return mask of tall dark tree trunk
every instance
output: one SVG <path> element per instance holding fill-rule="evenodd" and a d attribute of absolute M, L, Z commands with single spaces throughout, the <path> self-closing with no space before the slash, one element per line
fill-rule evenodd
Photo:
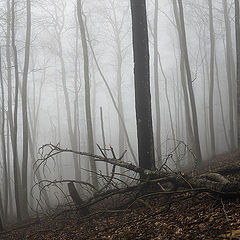
<path fill-rule="evenodd" d="M 134 63 L 134 71 L 135 93 L 136 118 L 137 124 L 138 148 L 139 166 L 147 169 L 155 170 L 154 144 L 153 135 L 152 119 L 151 102 L 150 84 L 149 61 L 149 50 L 148 33 L 146 11 L 146 4 L 145 0 L 131 0 L 132 23 L 133 41 Z"/>

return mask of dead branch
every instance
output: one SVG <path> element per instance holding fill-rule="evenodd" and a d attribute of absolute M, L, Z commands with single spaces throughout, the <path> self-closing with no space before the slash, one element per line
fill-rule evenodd
<path fill-rule="evenodd" d="M 73 153 L 84 156 L 92 157 L 96 161 L 101 161 L 113 165 L 111 176 L 107 176 L 97 173 L 103 180 L 105 185 L 98 191 L 95 190 L 91 184 L 83 182 L 72 181 L 68 181 L 68 186 L 69 192 L 80 213 L 83 212 L 82 216 L 90 215 L 89 207 L 93 206 L 107 199 L 109 199 L 115 196 L 131 194 L 131 203 L 137 198 L 141 198 L 141 196 L 148 196 L 148 194 L 160 194 L 171 195 L 185 192 L 195 192 L 197 194 L 204 192 L 223 197 L 230 196 L 240 196 L 240 183 L 232 182 L 219 173 L 229 173 L 231 170 L 236 171 L 236 167 L 232 166 L 224 169 L 221 169 L 216 172 L 212 172 L 194 176 L 173 171 L 166 164 L 158 170 L 154 171 L 141 168 L 131 163 L 124 162 L 122 159 L 124 158 L 125 152 L 118 158 L 116 158 L 114 151 L 111 147 L 112 158 L 108 158 L 104 153 L 98 145 L 98 147 L 103 156 L 101 156 L 84 152 L 61 148 L 59 145 L 54 145 L 50 143 L 41 147 L 41 158 L 37 160 L 38 165 L 36 166 L 37 170 L 41 165 L 45 165 L 49 159 L 53 159 L 57 154 L 64 153 Z M 135 185 L 123 188 L 113 184 L 116 179 L 115 174 L 115 167 L 118 166 L 134 172 L 137 174 L 142 174 L 146 176 L 145 178 L 135 182 Z M 73 183 L 79 183 L 88 186 L 91 190 L 95 192 L 88 200 L 83 201 L 79 195 Z M 49 184 L 55 184 L 62 181 L 56 181 L 50 182 L 49 180 Z M 184 191 L 178 191 L 179 187 L 184 188 Z M 113 188 L 109 188 L 110 184 L 112 184 Z M 62 214 L 61 213 L 56 215 L 58 216 Z M 167 159 L 171 157 L 170 154 Z"/>

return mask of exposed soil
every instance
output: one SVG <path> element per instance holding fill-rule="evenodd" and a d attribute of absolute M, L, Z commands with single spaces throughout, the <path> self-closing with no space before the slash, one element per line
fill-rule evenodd
<path fill-rule="evenodd" d="M 240 229 L 240 198 L 230 199 L 223 199 L 218 196 L 214 196 L 208 193 L 190 192 L 186 192 L 179 193 L 171 194 L 161 194 L 149 197 L 142 201 L 138 201 L 130 209 L 117 212 L 101 213 L 86 219 L 82 219 L 72 216 L 68 219 L 67 217 L 53 221 L 45 219 L 38 223 L 34 223 L 16 230 L 10 230 L 0 233 L 0 239 L 27 239 L 31 240 L 38 239 L 62 239 L 117 239 L 140 239 L 144 240 L 149 239 L 167 239 L 165 240 L 176 239 L 240 239 L 237 234 Z M 240 164 L 240 159 L 234 155 L 230 156 L 222 155 L 203 166 L 204 171 L 214 170 L 218 168 L 232 163 L 236 164 Z M 226 176 L 233 181 L 240 181 L 240 172 Z M 235 233 L 234 238 L 230 238 L 231 233 Z M 229 234 L 224 236 L 221 234 Z"/>

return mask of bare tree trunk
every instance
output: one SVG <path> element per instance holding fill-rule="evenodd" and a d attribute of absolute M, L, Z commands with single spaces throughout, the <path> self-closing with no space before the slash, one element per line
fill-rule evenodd
<path fill-rule="evenodd" d="M 168 93 L 168 80 L 165 73 L 164 72 L 162 64 L 161 57 L 158 51 L 159 63 L 160 67 L 162 75 L 163 75 L 165 82 L 165 94 L 167 102 L 169 115 L 170 120 L 170 124 L 172 135 L 174 148 L 176 148 L 176 143 L 175 139 L 176 141 L 175 133 L 174 129 L 173 120 L 171 109 L 169 96 Z"/>
<path fill-rule="evenodd" d="M 232 46 L 231 31 L 229 16 L 228 11 L 227 2 L 226 0 L 222 0 L 223 7 L 224 13 L 224 18 L 226 33 L 226 64 L 228 83 L 229 103 L 229 111 L 230 131 L 230 143 L 232 152 L 235 148 L 234 126 L 234 88 L 235 74 L 234 63 Z"/>
<path fill-rule="evenodd" d="M 105 134 L 104 127 L 103 114 L 102 107 L 100 107 L 100 115 L 101 127 L 102 137 L 103 145 L 103 149 L 105 156 L 107 156 L 106 145 Z M 108 164 L 106 162 L 106 173 L 108 177 L 109 175 Z"/>
<path fill-rule="evenodd" d="M 74 15 L 75 17 L 76 28 L 76 32 L 75 49 L 76 53 L 74 57 L 74 90 L 75 88 L 74 97 L 74 133 L 73 131 L 75 141 L 76 143 L 76 147 L 80 149 L 80 135 L 78 125 L 79 127 L 79 94 L 78 77 L 79 79 L 78 72 L 78 66 L 79 46 L 79 30 L 78 25 L 77 14 L 76 11 Z M 76 175 L 78 180 L 82 179 L 81 178 L 80 161 L 80 155 L 77 159 L 75 166 L 75 175 Z M 78 135 L 79 132 L 79 137 Z"/>
<path fill-rule="evenodd" d="M 238 146 L 238 150 L 240 153 L 240 23 L 239 4 L 239 0 L 235 0 L 235 26 L 236 44 L 236 50 L 237 74 L 237 129 L 238 135 L 237 133 Z"/>
<path fill-rule="evenodd" d="M 4 229 L 4 222 L 3 224 L 4 220 L 3 221 L 4 218 L 4 213 L 2 201 L 2 197 L 1 188 L 0 191 L 0 231 L 3 231 Z"/>
<path fill-rule="evenodd" d="M 119 33 L 117 37 L 116 35 L 117 51 L 117 79 L 118 103 L 118 107 L 120 114 L 124 120 L 123 104 L 122 99 L 122 64 L 121 45 Z M 119 117 L 118 121 L 119 139 L 119 157 L 124 151 L 124 131 L 123 126 L 121 122 L 121 120 Z"/>
<path fill-rule="evenodd" d="M 81 0 L 77 0 L 77 11 L 79 24 L 80 28 L 82 44 L 84 63 L 84 69 L 85 89 L 85 106 L 86 116 L 87 126 L 88 146 L 88 150 L 90 153 L 94 153 L 94 142 L 93 138 L 92 119 L 91 114 L 90 93 L 90 87 L 89 66 L 88 48 L 87 44 L 86 35 L 85 29 L 82 12 L 82 4 Z M 94 186 L 97 190 L 98 185 L 97 174 L 96 176 L 97 169 L 95 161 L 91 157 L 90 162 L 90 163 L 92 174 L 92 182 Z"/>
<path fill-rule="evenodd" d="M 57 83 L 55 87 L 56 91 L 56 96 L 57 112 L 57 127 L 58 137 L 58 141 L 61 142 L 61 126 L 60 115 L 60 111 L 59 96 Z M 63 177 L 62 161 L 61 162 L 62 158 L 61 156 L 62 155 L 58 156 L 59 163 L 58 167 L 59 165 L 59 176 Z M 75 177 L 78 178 L 78 171 L 79 171 L 81 170 L 73 169 L 75 170 Z M 74 168 L 78 165 L 77 164 L 73 165 L 75 166 Z"/>
<path fill-rule="evenodd" d="M 24 71 L 23 71 L 22 92 L 22 110 L 23 132 L 23 149 L 22 170 L 22 188 L 23 202 L 22 204 L 24 217 L 28 217 L 28 163 L 28 131 L 29 133 L 28 126 L 28 115 L 27 110 L 28 112 L 27 101 L 27 88 L 28 74 L 29 64 L 30 52 L 31 30 L 31 4 L 30 0 L 27 0 L 27 26 L 26 33 L 25 52 Z"/>
<path fill-rule="evenodd" d="M 209 144 L 209 129 L 208 120 L 209 120 L 208 116 L 206 98 L 206 83 L 209 82 L 208 66 L 208 62 L 206 56 L 207 56 L 206 51 L 207 48 L 205 38 L 205 28 L 204 30 L 203 39 L 201 39 L 200 33 L 199 36 L 199 49 L 202 62 L 202 66 L 203 84 L 203 102 L 204 120 L 205 129 L 204 133 L 206 153 L 206 154 L 208 157 L 210 153 Z M 202 40 L 204 42 L 203 47 L 201 44 Z"/>
<path fill-rule="evenodd" d="M 209 100 L 209 120 L 210 126 L 211 146 L 211 153 L 213 157 L 216 155 L 215 136 L 214 125 L 214 121 L 213 114 L 214 116 L 213 110 L 214 112 L 213 105 L 214 85 L 214 67 L 215 47 L 215 36 L 213 22 L 212 4 L 212 0 L 208 0 L 209 10 L 209 23 L 210 29 L 209 27 L 210 33 L 210 40 L 211 44 L 210 57 L 210 81 Z"/>
<path fill-rule="evenodd" d="M 69 137 L 71 146 L 73 149 L 77 149 L 77 140 L 75 135 L 74 132 L 72 120 L 70 102 L 67 86 L 66 68 L 64 59 L 62 42 L 61 37 L 64 25 L 64 19 L 63 22 L 55 26 L 56 40 L 57 40 L 58 48 L 58 55 L 61 67 L 61 78 L 62 82 L 66 108 L 67 120 Z M 73 156 L 74 162 L 75 178 L 80 181 L 80 169 L 78 169 L 78 157 L 74 155 Z M 57 13 L 56 15 L 56 17 L 55 21 L 60 21 L 59 18 L 58 14 Z M 54 4 L 55 11 L 57 12 L 57 6 Z M 61 7 L 65 8 L 65 5 Z M 62 17 L 64 18 L 64 14 Z"/>
<path fill-rule="evenodd" d="M 161 142 L 161 113 L 160 106 L 159 87 L 159 83 L 158 64 L 158 9 L 159 3 L 158 5 L 158 0 L 155 0 L 154 20 L 153 36 L 154 40 L 154 80 L 155 98 L 155 102 L 156 122 L 156 144 L 157 162 L 159 168 L 162 164 Z"/>
<path fill-rule="evenodd" d="M 230 142 L 229 144 L 228 136 L 226 128 L 225 120 L 224 115 L 223 104 L 221 90 L 220 88 L 219 77 L 218 67 L 216 55 L 215 54 L 215 59 L 216 75 L 216 79 L 218 91 L 220 104 L 221 111 L 221 115 L 223 127 L 225 139 L 226 143 L 228 147 L 228 151 L 232 150 L 231 149 Z"/>
<path fill-rule="evenodd" d="M 11 136 L 11 142 L 13 145 L 13 122 L 12 103 L 12 76 L 11 67 L 12 69 L 10 52 L 11 32 L 11 13 L 10 0 L 7 0 L 7 25 L 6 44 L 6 52 L 7 72 L 8 92 L 8 105 L 7 120 L 8 120 L 7 124 L 7 128 L 8 132 Z M 13 198 L 11 198 L 12 194 L 11 189 L 11 182 L 9 177 L 8 181 L 9 190 L 10 210 L 10 216 L 14 215 L 13 214 Z M 10 177 L 10 138 L 8 134 L 7 144 L 8 162 L 8 169 L 9 175 Z"/>
<path fill-rule="evenodd" d="M 116 102 L 113 95 L 111 90 L 105 77 L 98 63 L 97 59 L 90 41 L 89 40 L 89 45 L 93 56 L 94 60 L 99 72 L 108 91 L 113 104 L 115 109 L 117 112 L 119 118 L 122 124 L 124 131 L 126 139 L 126 141 L 128 145 L 131 155 L 135 164 L 138 165 L 137 160 L 132 147 L 129 137 L 126 126 L 124 122 L 124 120 L 119 110 Z M 89 35 L 86 27 L 87 36 L 88 34 L 88 39 L 89 39 Z"/>
<path fill-rule="evenodd" d="M 177 8 L 177 4 L 176 1 L 172 0 L 174 12 L 175 19 L 177 26 L 178 36 L 179 40 L 180 52 L 180 75 L 183 92 L 184 102 L 185 113 L 186 127 L 187 142 L 188 146 L 194 149 L 194 153 L 195 151 L 195 142 L 194 138 L 193 129 L 192 125 L 190 108 L 189 101 L 189 97 L 186 80 L 186 73 L 184 65 L 184 53 L 182 39 L 182 34 L 179 16 L 179 12 Z"/>
<path fill-rule="evenodd" d="M 1 94 L 2 99 L 1 110 L 2 115 L 1 124 L 1 140 L 3 167 L 3 185 L 4 199 L 3 203 L 4 209 L 3 213 L 5 218 L 7 217 L 8 203 L 8 179 L 9 177 L 7 167 L 6 145 L 5 136 L 5 95 L 3 82 L 2 69 L 2 57 L 1 46 L 0 49 L 0 76 Z"/>
<path fill-rule="evenodd" d="M 138 148 L 139 166 L 146 169 L 153 170 L 155 169 L 154 144 L 153 135 L 152 120 L 151 101 L 150 84 L 149 61 L 149 53 L 148 32 L 146 12 L 146 4 L 145 0 L 131 0 L 132 25 L 133 37 L 134 66 L 135 92 L 136 119 L 137 121 Z"/>
<path fill-rule="evenodd" d="M 197 160 L 199 164 L 202 160 L 200 144 L 198 128 L 198 124 L 197 113 L 196 107 L 194 94 L 192 84 L 192 80 L 190 66 L 189 62 L 187 45 L 185 28 L 184 17 L 182 2 L 182 0 L 180 0 L 178 1 L 179 7 L 179 12 L 182 36 L 181 35 L 182 41 L 182 48 L 184 56 L 184 62 L 186 71 L 188 87 L 189 97 L 191 106 L 192 114 L 193 127 L 195 143 L 195 147 L 197 159 Z"/>
<path fill-rule="evenodd" d="M 12 139 L 13 157 L 14 179 L 15 197 L 17 216 L 17 220 L 20 221 L 22 220 L 21 205 L 21 196 L 20 192 L 21 188 L 21 181 L 19 165 L 18 158 L 17 141 L 18 121 L 18 101 L 19 81 L 18 60 L 18 55 L 16 46 L 15 41 L 15 0 L 12 0 L 12 28 L 11 26 L 12 34 L 12 44 L 14 60 L 15 76 L 15 93 L 14 106 L 13 125 L 11 130 L 12 134 Z"/>
<path fill-rule="evenodd" d="M 7 165 L 8 177 L 7 181 L 8 179 L 8 194 L 9 198 L 8 196 L 9 202 L 9 216 L 12 217 L 13 215 L 13 204 L 14 206 L 13 202 L 12 191 L 11 183 L 11 179 L 10 175 L 11 177 L 10 168 L 11 170 L 10 161 L 10 137 L 9 124 L 8 115 L 7 118 L 7 122 L 6 120 L 7 130 L 6 132 L 7 136 L 6 150 L 7 154 Z"/>
<path fill-rule="evenodd" d="M 124 124 L 125 124 L 123 107 L 122 94 L 122 75 L 123 53 L 121 38 L 121 33 L 123 28 L 123 24 L 126 13 L 126 11 L 124 11 L 124 12 L 120 20 L 120 22 L 117 17 L 116 8 L 115 4 L 116 0 L 111 1 L 113 2 L 108 2 L 110 3 L 113 14 L 113 18 L 112 19 L 110 15 L 108 19 L 112 27 L 114 36 L 116 52 L 116 62 L 117 60 L 116 69 L 117 89 L 117 105 L 120 115 L 118 115 L 118 137 L 119 143 L 118 141 L 119 148 L 118 152 L 119 156 L 124 152 L 125 137 L 124 130 Z M 124 169 L 120 168 L 120 172 Z M 123 119 L 123 123 L 122 124 L 121 118 Z"/>

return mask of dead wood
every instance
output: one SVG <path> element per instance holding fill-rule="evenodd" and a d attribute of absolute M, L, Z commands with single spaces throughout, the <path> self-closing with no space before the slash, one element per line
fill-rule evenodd
<path fill-rule="evenodd" d="M 101 156 L 84 152 L 80 152 L 61 148 L 59 145 L 47 144 L 41 148 L 41 154 L 42 158 L 38 160 L 38 164 L 37 168 L 41 165 L 45 165 L 48 160 L 53 158 L 58 154 L 65 152 L 75 153 L 76 154 L 86 156 L 91 156 L 96 161 L 101 161 L 113 165 L 112 175 L 106 183 L 107 186 L 113 181 L 115 172 L 115 165 L 145 176 L 144 178 L 141 178 L 139 183 L 135 185 L 122 188 L 118 188 L 118 187 L 111 189 L 104 187 L 97 192 L 94 192 L 93 196 L 84 202 L 79 195 L 73 182 L 68 182 L 68 187 L 70 195 L 77 207 L 83 215 L 82 216 L 89 214 L 89 207 L 111 198 L 111 197 L 126 194 L 131 194 L 132 200 L 133 202 L 135 197 L 135 199 L 152 192 L 169 192 L 173 193 L 178 191 L 179 188 L 187 190 L 200 191 L 208 192 L 214 195 L 221 195 L 221 197 L 228 196 L 240 196 L 240 183 L 228 181 L 230 180 L 223 176 L 240 170 L 240 166 L 233 165 L 222 168 L 215 172 L 209 172 L 202 174 L 193 176 L 190 174 L 186 174 L 175 172 L 168 168 L 161 168 L 158 170 L 153 171 L 141 168 L 131 163 L 123 161 L 125 151 L 121 157 L 117 158 L 114 155 L 113 158 L 107 158 L 105 155 Z M 45 153 L 47 147 L 49 151 Z"/>
<path fill-rule="evenodd" d="M 77 206 L 82 206 L 84 203 L 84 201 L 83 201 L 78 193 L 76 188 L 73 182 L 69 182 L 68 185 L 68 187 L 69 193 L 74 202 Z M 81 209 L 80 214 L 81 216 L 85 216 L 89 214 L 89 210 L 87 206 Z"/>
<path fill-rule="evenodd" d="M 221 174 L 222 175 L 234 174 L 240 172 L 240 165 L 234 164 L 230 165 L 229 165 L 221 168 L 214 172 Z"/>

